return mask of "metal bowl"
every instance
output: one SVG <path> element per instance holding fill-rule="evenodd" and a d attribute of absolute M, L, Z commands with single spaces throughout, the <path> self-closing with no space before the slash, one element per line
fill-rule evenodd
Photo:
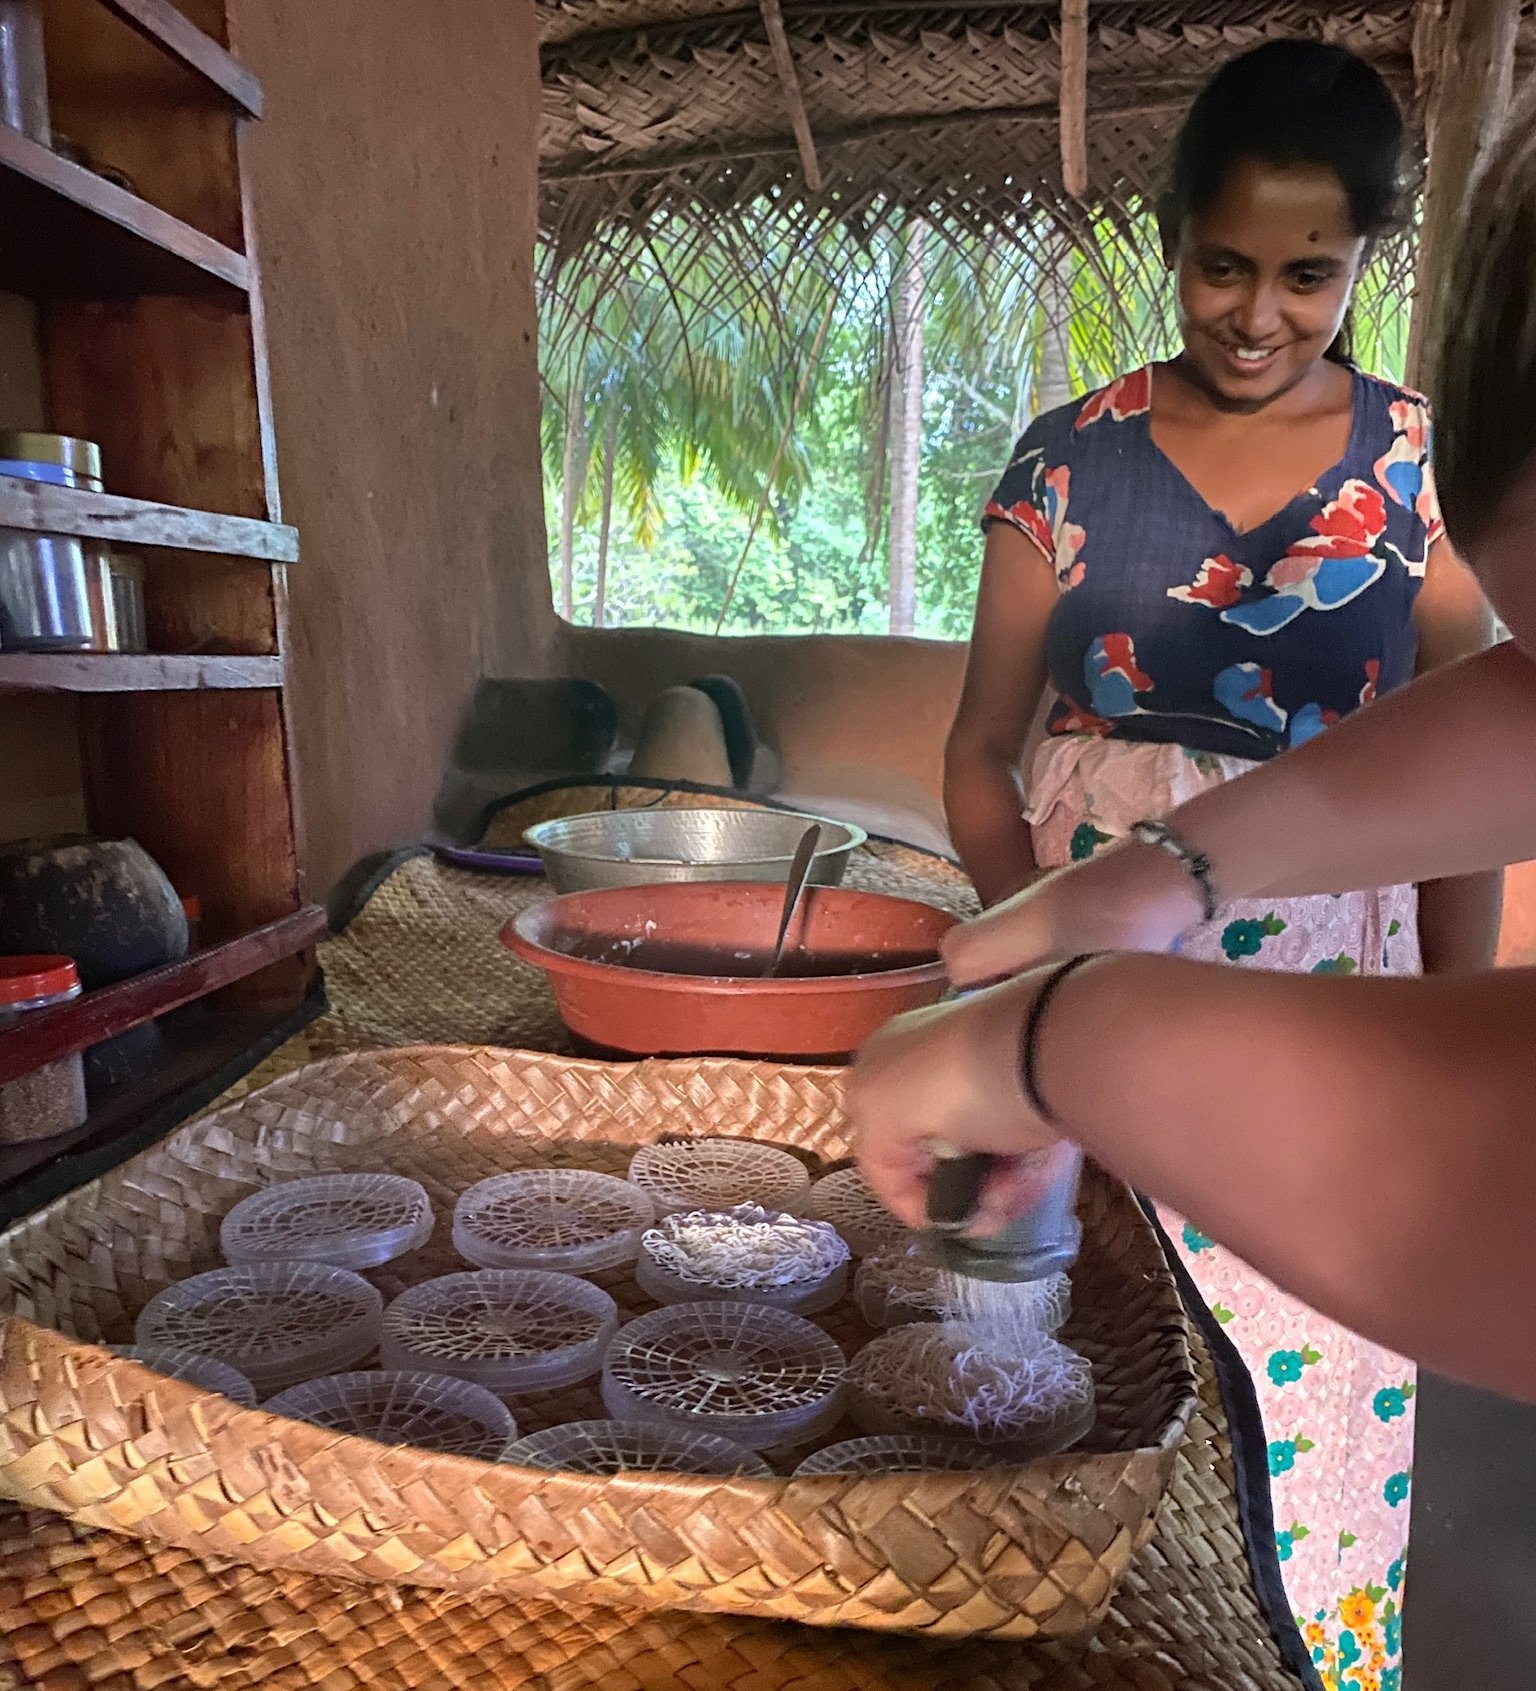
<path fill-rule="evenodd" d="M 796 846 L 808 825 L 818 823 L 824 831 L 808 878 L 813 884 L 839 886 L 852 852 L 865 842 L 867 834 L 857 826 L 799 813 L 759 810 L 657 808 L 589 813 L 553 820 L 527 829 L 522 838 L 540 852 L 550 884 L 559 893 L 676 882 L 785 882 Z"/>

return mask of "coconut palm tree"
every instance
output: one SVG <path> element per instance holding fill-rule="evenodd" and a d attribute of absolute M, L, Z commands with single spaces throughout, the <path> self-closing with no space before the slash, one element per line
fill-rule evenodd
<path fill-rule="evenodd" d="M 1032 415 L 1172 346 L 1171 297 L 1151 212 L 1140 205 L 1082 216 L 1071 228 L 1027 207 L 1016 229 L 983 235 L 893 214 L 853 228 L 825 222 L 797 231 L 781 206 L 767 208 L 773 240 L 730 223 L 613 229 L 572 264 L 547 256 L 540 278 L 546 480 L 559 490 L 559 596 L 563 613 L 573 614 L 575 534 L 595 522 L 600 533 L 594 620 L 607 615 L 609 540 L 618 519 L 645 545 L 665 523 L 661 486 L 702 478 L 729 507 L 751 518 L 745 548 L 721 587 L 720 624 L 751 547 L 783 538 L 818 467 L 811 449 L 834 415 L 846 417 L 851 387 L 864 484 L 866 564 L 886 545 L 888 618 L 893 631 L 910 630 L 926 591 L 941 585 L 917 540 L 929 458 L 949 444 L 924 431 L 924 406 L 939 390 L 963 397 L 977 484 L 966 496 L 979 505 L 980 483 Z M 1356 314 L 1356 352 L 1369 367 L 1399 372 L 1405 340 L 1407 247 L 1384 249 L 1362 288 Z M 969 552 L 960 566 L 938 561 L 947 592 L 969 595 L 955 571 L 975 568 Z"/>

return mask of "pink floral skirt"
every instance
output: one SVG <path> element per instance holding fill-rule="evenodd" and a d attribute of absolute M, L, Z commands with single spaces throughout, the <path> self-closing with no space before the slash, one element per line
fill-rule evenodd
<path fill-rule="evenodd" d="M 1164 1209 L 1162 1219 L 1199 1290 L 1251 1371 L 1263 1420 L 1281 1573 L 1298 1624 L 1328 1691 L 1401 1691 L 1402 1592 L 1408 1531 L 1415 1375 L 1412 1365 L 1311 1310 L 1181 1218 Z M 1161 816 L 1196 793 L 1247 771 L 1249 763 L 1174 746 L 1064 736 L 1044 742 L 1034 760 L 1027 812 L 1039 864 L 1052 867 L 1085 858 L 1144 816 Z M 1335 896 L 1235 901 L 1180 942 L 1180 955 L 1244 967 L 1292 972 L 1408 975 L 1420 972 L 1416 888 L 1401 886 Z"/>

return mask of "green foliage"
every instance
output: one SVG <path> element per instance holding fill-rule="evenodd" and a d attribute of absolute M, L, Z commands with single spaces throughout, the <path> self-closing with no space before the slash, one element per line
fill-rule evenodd
<path fill-rule="evenodd" d="M 789 237 L 745 250 L 728 227 L 709 240 L 693 227 L 674 235 L 664 228 L 618 231 L 569 265 L 546 255 L 541 277 L 544 460 L 550 535 L 559 533 L 568 405 L 579 405 L 588 455 L 575 508 L 573 600 L 578 621 L 591 614 L 605 446 L 614 446 L 615 520 L 608 567 L 607 621 L 712 630 L 728 601 L 724 632 L 881 632 L 888 626 L 884 551 L 890 304 L 898 235 Z M 1050 381 L 1080 393 L 1175 347 L 1171 291 L 1148 212 L 1099 217 L 1068 235 L 1044 217 L 1027 218 L 1016 232 L 984 238 L 948 230 L 928 244 L 924 428 L 918 519 L 918 633 L 964 639 L 969 629 L 981 551 L 977 513 Z M 1353 348 L 1365 368 L 1400 376 L 1407 342 L 1406 247 L 1381 251 L 1357 294 Z"/>

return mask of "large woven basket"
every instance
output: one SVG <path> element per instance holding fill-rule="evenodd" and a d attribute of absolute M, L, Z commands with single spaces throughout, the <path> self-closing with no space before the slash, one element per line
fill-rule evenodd
<path fill-rule="evenodd" d="M 494 1170 L 546 1161 L 622 1170 L 631 1145 L 669 1133 L 734 1133 L 791 1144 L 816 1165 L 847 1154 L 836 1073 L 711 1059 L 615 1066 L 469 1047 L 365 1052 L 306 1067 L 198 1122 L 0 1238 L 0 1496 L 100 1527 L 252 1565 L 362 1580 L 660 1609 L 682 1608 L 952 1636 L 1073 1637 L 1096 1625 L 1131 1557 L 1146 1540 L 1197 1394 L 1182 1312 L 1160 1248 L 1128 1191 L 1099 1175 L 1085 1185 L 1086 1248 L 1076 1276 L 1074 1325 L 1066 1334 L 1094 1363 L 1100 1420 L 1081 1450 L 1031 1464 L 976 1473 L 752 1481 L 637 1475 L 605 1479 L 493 1466 L 350 1438 L 251 1411 L 113 1357 L 97 1345 L 128 1340 L 137 1311 L 164 1284 L 218 1262 L 218 1220 L 234 1201 L 270 1181 L 326 1169 L 394 1168 L 426 1183 L 439 1210 L 439 1234 L 419 1254 L 373 1275 L 385 1292 L 455 1266 L 445 1224 L 455 1193 Z M 599 1411 L 593 1386 L 518 1405 L 523 1430 Z M 834 1310 L 824 1322 L 848 1349 L 863 1341 L 856 1317 Z M 601 1278 L 625 1308 L 644 1307 L 625 1270 Z"/>

